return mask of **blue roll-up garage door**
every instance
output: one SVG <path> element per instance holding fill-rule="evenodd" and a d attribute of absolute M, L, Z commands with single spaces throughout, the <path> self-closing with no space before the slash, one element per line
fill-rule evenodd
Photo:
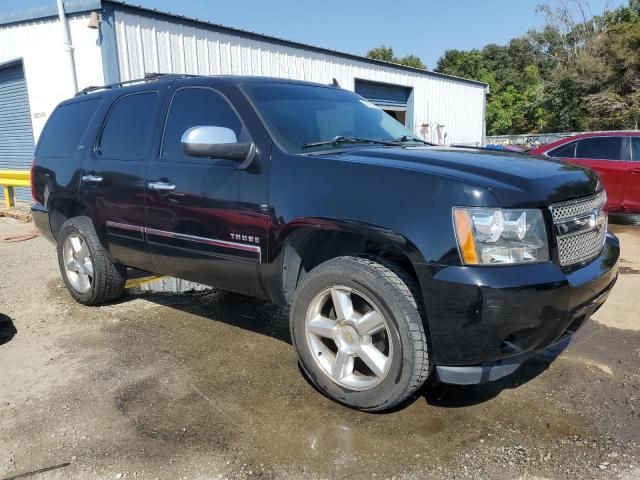
<path fill-rule="evenodd" d="M 377 105 L 381 107 L 389 106 L 390 107 L 402 107 L 406 108 L 411 89 L 403 86 L 387 84 L 356 79 L 355 82 L 355 92 Z"/>
<path fill-rule="evenodd" d="M 34 153 L 34 140 L 26 84 L 22 62 L 16 62 L 6 66 L 0 66 L 0 170 L 28 170 Z M 16 200 L 27 203 L 31 201 L 31 195 L 28 188 L 15 188 Z M 5 205 L 2 190 L 0 187 L 0 205 Z"/>
<path fill-rule="evenodd" d="M 355 92 L 362 96 L 376 105 L 400 122 L 408 126 L 408 120 L 407 115 L 409 99 L 412 91 L 410 87 L 368 81 L 357 79 L 355 81 Z"/>

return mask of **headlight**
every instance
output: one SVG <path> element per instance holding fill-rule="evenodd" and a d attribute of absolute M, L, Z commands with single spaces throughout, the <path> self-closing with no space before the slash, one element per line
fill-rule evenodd
<path fill-rule="evenodd" d="M 458 246 L 463 263 L 473 265 L 512 264 L 532 263 L 549 261 L 549 250 L 545 226 L 541 210 L 529 209 L 523 210 L 491 208 L 463 208 L 455 207 L 453 211 L 453 218 Z"/>

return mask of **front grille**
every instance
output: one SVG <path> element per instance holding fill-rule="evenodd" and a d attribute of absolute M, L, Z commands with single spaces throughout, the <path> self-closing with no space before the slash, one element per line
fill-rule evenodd
<path fill-rule="evenodd" d="M 584 199 L 574 200 L 554 205 L 551 207 L 554 223 L 558 223 L 570 219 L 589 214 L 597 210 L 601 210 L 606 201 L 606 196 L 603 190 L 600 193 Z"/>
<path fill-rule="evenodd" d="M 556 236 L 558 248 L 558 259 L 561 266 L 569 266 L 585 262 L 597 256 L 604 246 L 607 230 L 606 214 L 602 211 L 606 201 L 606 196 L 603 191 L 595 195 L 586 198 L 558 204 L 551 206 L 551 210 L 554 223 L 554 232 Z"/>
<path fill-rule="evenodd" d="M 603 247 L 607 229 L 603 228 L 599 230 L 592 230 L 576 234 L 564 236 L 558 238 L 558 246 L 560 262 L 562 266 L 566 266 L 586 261 L 598 255 Z"/>

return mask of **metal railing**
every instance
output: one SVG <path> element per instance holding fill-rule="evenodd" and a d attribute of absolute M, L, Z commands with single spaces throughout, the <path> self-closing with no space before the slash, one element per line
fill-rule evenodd
<path fill-rule="evenodd" d="M 519 145 L 524 145 L 534 147 L 547 144 L 561 139 L 580 134 L 587 133 L 595 133 L 593 132 L 559 132 L 557 133 L 522 134 L 506 135 L 487 136 L 487 144 L 504 145 L 510 145 L 514 144 Z M 617 133 L 628 130 L 618 130 L 609 132 L 613 133 Z M 638 130 L 630 130 L 634 132 Z"/>
<path fill-rule="evenodd" d="M 31 184 L 30 181 L 30 172 L 27 170 L 0 170 L 0 184 L 3 188 L 5 204 L 7 208 L 11 208 L 15 206 L 15 197 L 14 188 L 17 187 L 29 188 Z"/>

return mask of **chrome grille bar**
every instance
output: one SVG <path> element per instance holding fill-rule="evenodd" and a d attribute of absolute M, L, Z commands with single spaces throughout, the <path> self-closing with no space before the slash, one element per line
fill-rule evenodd
<path fill-rule="evenodd" d="M 561 266 L 569 266 L 585 262 L 597 256 L 603 248 L 606 239 L 607 227 L 607 215 L 603 210 L 606 203 L 606 193 L 602 191 L 589 197 L 574 200 L 553 205 L 550 207 L 554 223 L 554 232 L 557 240 L 559 261 Z"/>
<path fill-rule="evenodd" d="M 581 199 L 573 200 L 556 204 L 551 207 L 554 223 L 562 222 L 562 221 L 579 217 L 591 213 L 596 210 L 602 210 L 606 202 L 606 195 L 604 191 L 602 191 L 595 195 Z"/>

